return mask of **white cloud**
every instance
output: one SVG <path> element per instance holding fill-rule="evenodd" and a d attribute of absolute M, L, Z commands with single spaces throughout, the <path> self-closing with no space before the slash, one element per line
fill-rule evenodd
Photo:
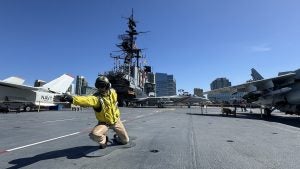
<path fill-rule="evenodd" d="M 251 50 L 255 52 L 267 52 L 272 50 L 271 46 L 270 48 L 269 45 L 263 44 L 264 45 L 260 45 L 251 47 Z"/>

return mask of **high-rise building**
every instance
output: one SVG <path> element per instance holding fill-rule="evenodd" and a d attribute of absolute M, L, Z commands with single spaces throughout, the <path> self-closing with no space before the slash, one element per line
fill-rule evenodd
<path fill-rule="evenodd" d="M 147 73 L 147 78 L 148 82 L 153 83 L 155 83 L 155 74 L 151 72 Z"/>
<path fill-rule="evenodd" d="M 208 99 L 214 102 L 218 103 L 225 102 L 230 103 L 237 100 L 242 100 L 242 96 L 246 93 L 242 92 L 237 92 L 234 94 L 233 95 L 230 89 L 224 89 L 224 90 L 219 92 L 213 93 L 207 95 Z M 216 78 L 211 84 L 211 90 L 227 87 L 231 86 L 231 82 L 228 79 L 224 78 Z M 257 76 L 258 78 L 258 75 Z"/>
<path fill-rule="evenodd" d="M 176 95 L 176 81 L 173 76 L 174 75 L 169 75 L 165 73 L 155 73 L 155 77 L 156 91 L 156 96 L 167 96 Z"/>
<path fill-rule="evenodd" d="M 207 95 L 208 99 L 214 102 L 225 102 L 223 101 L 229 102 L 232 97 L 231 93 L 228 91 L 223 91 L 225 92 L 212 93 Z M 231 83 L 228 79 L 223 77 L 224 78 L 218 78 L 213 81 L 210 85 L 211 86 L 211 90 L 213 90 L 217 89 L 231 86 Z"/>
<path fill-rule="evenodd" d="M 226 78 L 219 78 L 215 79 L 210 85 L 212 91 L 213 90 L 220 88 L 227 87 L 231 86 L 231 82 Z"/>
<path fill-rule="evenodd" d="M 151 72 L 147 72 L 147 80 L 144 85 L 144 90 L 147 96 L 156 96 L 155 85 L 156 87 L 155 80 L 155 74 L 154 74 Z"/>
<path fill-rule="evenodd" d="M 201 97 L 200 96 L 202 97 L 203 95 L 203 89 L 198 88 L 194 88 L 194 95 Z"/>
<path fill-rule="evenodd" d="M 85 95 L 86 93 L 86 88 L 88 85 L 87 81 L 85 80 L 84 76 L 77 76 L 76 79 L 76 87 L 75 94 L 80 95 Z"/>

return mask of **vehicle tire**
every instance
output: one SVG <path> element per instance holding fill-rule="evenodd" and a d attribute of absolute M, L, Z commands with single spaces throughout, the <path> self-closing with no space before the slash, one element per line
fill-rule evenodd
<path fill-rule="evenodd" d="M 30 112 L 31 111 L 31 107 L 29 106 L 25 106 L 24 109 L 25 112 Z"/>

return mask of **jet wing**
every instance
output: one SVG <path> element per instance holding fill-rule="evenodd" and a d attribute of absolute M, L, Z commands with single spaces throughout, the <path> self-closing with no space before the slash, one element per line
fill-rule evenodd
<path fill-rule="evenodd" d="M 22 85 L 10 83 L 2 81 L 0 81 L 0 86 L 10 87 L 11 88 L 15 88 L 27 90 L 31 90 L 35 91 L 39 89 L 37 88 L 25 85 Z"/>
<path fill-rule="evenodd" d="M 209 101 L 207 98 L 203 97 L 195 96 L 191 96 L 188 101 L 194 103 L 205 102 Z"/>
<path fill-rule="evenodd" d="M 138 102 L 153 101 L 173 101 L 177 100 L 176 101 L 180 99 L 184 99 L 187 97 L 181 97 L 177 95 L 173 95 L 175 96 L 167 96 L 153 97 L 137 98 L 133 99 L 136 101 L 134 102 Z"/>
<path fill-rule="evenodd" d="M 149 101 L 161 100 L 166 99 L 170 99 L 175 97 L 169 96 L 162 96 L 160 97 L 152 97 L 138 98 L 133 99 L 138 102 Z"/>
<path fill-rule="evenodd" d="M 254 81 L 239 85 L 235 86 L 232 86 L 232 88 L 236 88 L 238 92 L 249 92 L 260 91 L 270 89 L 274 87 L 275 86 L 280 86 L 284 84 L 294 83 L 293 82 L 293 77 L 295 77 L 296 73 L 289 73 L 287 74 L 271 78 L 260 80 Z"/>
<path fill-rule="evenodd" d="M 135 102 L 153 101 L 171 101 L 175 103 L 186 102 L 200 102 L 207 101 L 209 100 L 203 97 L 190 96 L 180 95 L 174 95 L 172 96 L 166 96 L 154 97 L 138 98 L 134 99 L 137 101 Z"/>
<path fill-rule="evenodd" d="M 230 87 L 226 87 L 213 90 L 204 92 L 203 94 L 211 94 L 224 93 L 233 92 L 237 89 L 233 88 L 236 86 L 232 86 Z"/>
<path fill-rule="evenodd" d="M 19 85 L 23 85 L 23 84 L 25 80 L 21 78 L 13 76 L 8 78 L 7 78 L 2 81 L 5 82 Z"/>
<path fill-rule="evenodd" d="M 296 75 L 296 73 L 292 72 L 294 73 L 290 73 L 275 77 L 271 78 L 254 81 L 234 86 L 222 88 L 205 92 L 203 93 L 205 94 L 209 94 L 224 93 L 229 92 L 233 94 L 237 92 L 250 92 L 266 90 L 274 87 L 275 86 L 281 86 L 281 85 L 293 83 L 294 81 L 293 77 L 297 76 Z"/>
<path fill-rule="evenodd" d="M 41 87 L 35 87 L 24 85 L 22 85 L 24 81 L 23 79 L 15 77 L 11 77 L 6 79 L 2 81 L 0 81 L 0 86 L 4 86 L 6 87 L 22 89 L 27 90 L 37 91 L 37 90 L 41 91 L 57 93 L 65 93 L 71 84 L 74 79 L 73 77 L 67 74 L 63 74 L 63 75 L 47 83 Z"/>

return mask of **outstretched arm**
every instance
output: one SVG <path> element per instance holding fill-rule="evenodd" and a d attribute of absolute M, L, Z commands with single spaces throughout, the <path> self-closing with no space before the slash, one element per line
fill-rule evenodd
<path fill-rule="evenodd" d="M 66 94 L 61 95 L 57 95 L 54 97 L 54 101 L 56 102 L 60 101 L 61 102 L 68 102 L 72 103 L 73 101 L 73 97 L 71 95 L 64 93 Z"/>
<path fill-rule="evenodd" d="M 99 102 L 97 97 L 95 96 L 74 96 L 73 98 L 73 102 L 71 102 L 75 105 L 77 105 L 85 107 L 98 107 L 100 106 L 100 102 Z"/>

